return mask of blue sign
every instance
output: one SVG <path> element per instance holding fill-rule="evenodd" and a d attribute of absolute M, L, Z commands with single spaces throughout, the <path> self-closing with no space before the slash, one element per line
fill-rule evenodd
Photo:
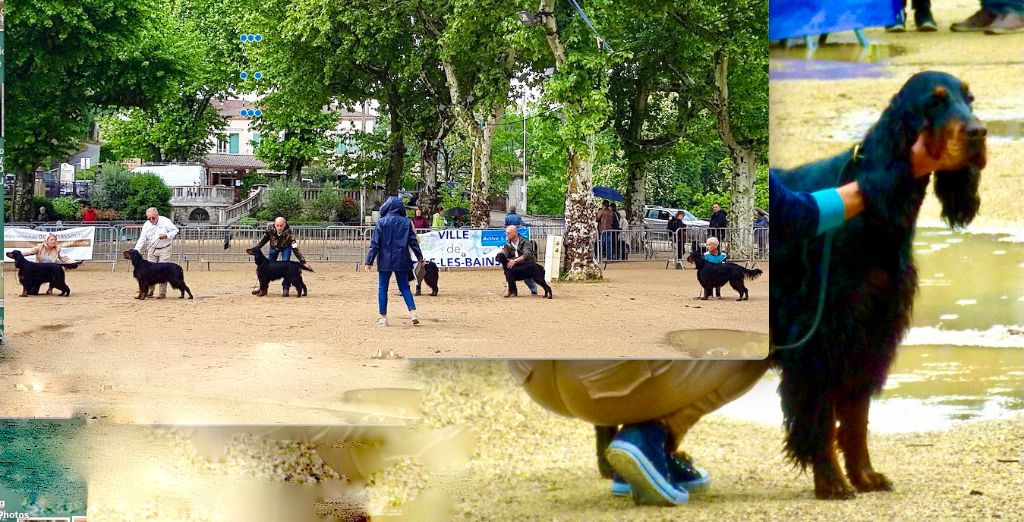
<path fill-rule="evenodd" d="M 481 245 L 483 246 L 503 246 L 507 241 L 504 230 L 482 230 Z M 526 239 L 530 239 L 529 228 L 523 227 L 518 228 L 519 235 Z"/>

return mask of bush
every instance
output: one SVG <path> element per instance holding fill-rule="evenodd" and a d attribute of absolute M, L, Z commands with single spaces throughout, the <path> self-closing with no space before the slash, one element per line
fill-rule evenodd
<path fill-rule="evenodd" d="M 52 200 L 53 206 L 52 211 L 57 218 L 64 221 L 76 221 L 81 219 L 81 203 L 77 200 L 71 197 L 60 197 Z"/>
<path fill-rule="evenodd" d="M 309 217 L 325 222 L 329 222 L 333 220 L 336 213 L 339 213 L 342 202 L 336 185 L 328 183 L 320 192 L 315 200 L 309 213 Z"/>
<path fill-rule="evenodd" d="M 290 221 L 301 217 L 303 209 L 302 206 L 303 202 L 301 194 L 297 186 L 291 185 L 286 185 L 276 181 L 268 193 L 262 209 L 257 215 L 259 219 L 262 213 L 266 212 L 266 216 L 268 221 L 280 216 Z"/>
<path fill-rule="evenodd" d="M 129 189 L 129 195 L 122 208 L 125 218 L 131 220 L 138 220 L 145 219 L 146 210 L 151 207 L 157 208 L 161 215 L 170 215 L 171 209 L 170 202 L 172 191 L 158 175 L 146 173 L 134 175 L 130 178 Z"/>
<path fill-rule="evenodd" d="M 247 195 L 252 185 L 261 184 L 265 184 L 269 185 L 271 183 L 271 179 L 267 176 L 262 174 L 248 173 L 242 178 L 242 194 Z"/>
<path fill-rule="evenodd" d="M 263 225 L 266 221 L 259 219 L 255 217 L 246 217 L 241 219 L 238 223 L 239 226 L 258 228 Z"/>
<path fill-rule="evenodd" d="M 302 177 L 311 179 L 316 182 L 326 182 L 335 181 L 338 176 L 337 172 L 331 168 L 323 166 L 314 166 L 302 170 Z"/>
<path fill-rule="evenodd" d="M 133 175 L 118 163 L 104 163 L 103 172 L 95 181 L 91 190 L 90 198 L 92 203 L 99 208 L 124 209 L 131 192 L 130 184 Z"/>
<path fill-rule="evenodd" d="M 97 214 L 97 221 L 116 221 L 121 220 L 121 214 L 118 210 L 107 208 L 102 209 L 94 209 Z"/>
<path fill-rule="evenodd" d="M 351 222 L 359 219 L 359 204 L 351 196 L 346 196 L 341 202 L 341 204 L 338 210 L 338 220 L 342 222 Z"/>
<path fill-rule="evenodd" d="M 60 219 L 57 215 L 54 209 L 54 205 L 52 200 L 48 198 L 40 196 L 34 196 L 32 199 L 32 204 L 31 209 L 32 221 L 38 215 L 40 207 L 45 207 L 52 220 Z"/>
<path fill-rule="evenodd" d="M 75 175 L 75 180 L 95 180 L 95 175 L 96 167 L 91 167 L 88 169 L 79 170 Z"/>

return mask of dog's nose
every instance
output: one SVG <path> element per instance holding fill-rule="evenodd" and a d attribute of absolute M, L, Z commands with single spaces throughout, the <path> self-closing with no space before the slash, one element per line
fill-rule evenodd
<path fill-rule="evenodd" d="M 980 140 L 985 138 L 987 134 L 987 129 L 983 123 L 979 121 L 971 121 L 966 125 L 965 131 L 969 139 L 976 140 Z"/>

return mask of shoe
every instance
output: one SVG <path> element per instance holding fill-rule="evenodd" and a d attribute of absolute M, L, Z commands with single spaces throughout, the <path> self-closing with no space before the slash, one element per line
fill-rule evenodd
<path fill-rule="evenodd" d="M 893 25 L 885 27 L 885 31 L 891 33 L 904 33 L 906 30 L 906 26 L 905 22 L 900 22 L 900 23 Z"/>
<path fill-rule="evenodd" d="M 669 482 L 669 467 L 665 449 L 669 434 L 664 426 L 654 422 L 624 426 L 614 437 L 605 454 L 609 463 L 630 487 L 632 498 L 637 505 L 677 506 L 686 503 L 689 497 L 685 488 L 679 490 Z"/>
<path fill-rule="evenodd" d="M 983 31 L 993 23 L 997 19 L 998 15 L 987 10 L 981 9 L 963 21 L 952 23 L 949 29 L 953 32 L 972 32 Z"/>
<path fill-rule="evenodd" d="M 938 30 L 938 26 L 934 19 L 930 10 L 920 9 L 922 10 L 915 10 L 914 16 L 916 29 L 919 32 L 935 32 Z"/>
<path fill-rule="evenodd" d="M 983 31 L 988 35 L 993 35 L 1010 34 L 1024 32 L 1024 16 L 1015 12 L 1008 12 L 1002 14 L 991 24 Z"/>
<path fill-rule="evenodd" d="M 411 320 L 414 325 L 418 325 L 419 324 L 419 320 L 417 314 L 415 310 L 411 310 L 410 312 L 410 316 Z"/>
<path fill-rule="evenodd" d="M 388 320 L 385 318 L 381 318 L 376 322 L 377 326 L 383 327 L 388 326 Z"/>
<path fill-rule="evenodd" d="M 704 490 L 710 485 L 710 475 L 705 469 L 694 467 L 688 456 L 673 454 L 668 455 L 668 462 L 670 481 L 677 489 L 685 489 L 688 493 L 692 493 Z M 616 496 L 630 496 L 632 491 L 631 486 L 616 473 L 612 477 L 611 493 Z"/>

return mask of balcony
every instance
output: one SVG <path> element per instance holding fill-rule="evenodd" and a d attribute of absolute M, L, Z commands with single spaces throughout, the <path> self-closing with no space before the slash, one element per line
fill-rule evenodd
<path fill-rule="evenodd" d="M 200 206 L 204 205 L 225 206 L 235 203 L 235 190 L 233 187 L 221 186 L 175 186 L 170 188 L 172 189 L 172 196 L 170 202 L 172 206 Z"/>

